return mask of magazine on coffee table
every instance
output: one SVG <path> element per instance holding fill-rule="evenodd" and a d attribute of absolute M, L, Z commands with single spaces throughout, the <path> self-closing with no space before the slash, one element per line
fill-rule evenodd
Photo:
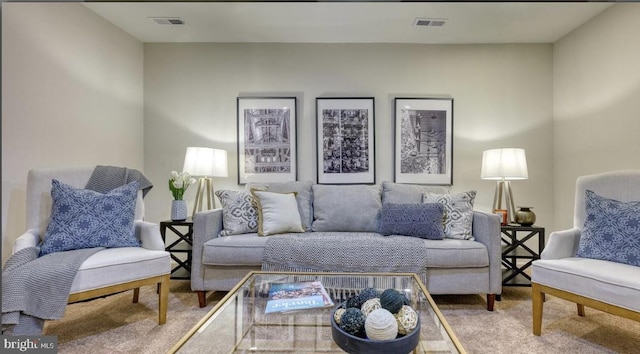
<path fill-rule="evenodd" d="M 317 308 L 330 307 L 334 305 L 327 292 L 320 281 L 311 281 L 307 282 L 275 283 L 271 284 L 265 313 L 285 312 L 309 309 Z"/>

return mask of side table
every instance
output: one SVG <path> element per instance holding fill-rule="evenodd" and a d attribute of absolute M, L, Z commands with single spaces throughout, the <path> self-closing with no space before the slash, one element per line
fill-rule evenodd
<path fill-rule="evenodd" d="M 166 246 L 165 250 L 169 252 L 173 261 L 174 261 L 178 264 L 171 269 L 171 279 L 190 279 L 192 259 L 192 249 L 193 221 L 188 217 L 186 220 L 178 221 L 169 220 L 160 222 L 160 231 L 162 239 Z M 176 240 L 169 244 L 166 237 L 166 233 L 167 229 L 177 236 Z M 177 254 L 186 254 L 186 260 L 180 258 Z"/>
<path fill-rule="evenodd" d="M 539 259 L 545 244 L 545 228 L 533 225 L 529 226 L 512 225 L 510 224 L 505 226 L 501 226 L 502 250 L 502 264 L 505 268 L 503 271 L 503 286 L 531 286 L 531 277 L 524 271 L 531 266 L 533 261 Z M 538 238 L 538 249 L 537 251 L 526 245 L 526 241 L 536 237 Z M 519 266 L 517 262 L 522 259 L 527 260 L 525 264 Z"/>

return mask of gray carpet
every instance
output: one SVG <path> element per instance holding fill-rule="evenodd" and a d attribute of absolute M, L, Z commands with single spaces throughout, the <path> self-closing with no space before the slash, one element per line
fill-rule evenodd
<path fill-rule="evenodd" d="M 505 288 L 501 302 L 496 302 L 495 312 L 486 312 L 484 298 L 479 295 L 451 296 L 434 296 L 436 302 L 465 348 L 470 353 L 640 353 L 640 323 L 586 308 L 587 317 L 577 317 L 575 304 L 549 296 L 545 304 L 542 337 L 536 337 L 531 334 L 531 305 L 529 288 Z M 45 327 L 45 335 L 58 335 L 59 353 L 164 353 L 209 311 L 225 293 L 209 293 L 208 306 L 203 309 L 198 308 L 196 295 L 190 291 L 188 281 L 172 280 L 167 323 L 161 326 L 157 325 L 157 298 L 154 287 L 141 288 L 139 304 L 131 303 L 131 292 L 124 293 L 88 302 L 69 305 L 63 319 L 58 321 L 48 321 Z"/>

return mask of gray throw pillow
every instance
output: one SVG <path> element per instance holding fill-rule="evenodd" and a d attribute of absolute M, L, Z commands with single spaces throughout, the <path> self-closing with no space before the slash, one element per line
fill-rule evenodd
<path fill-rule="evenodd" d="M 312 227 L 314 231 L 376 232 L 378 224 L 379 214 L 382 204 L 379 186 L 357 185 L 313 185 L 314 204 L 314 221 Z"/>
<path fill-rule="evenodd" d="M 428 186 L 409 184 L 403 184 L 384 181 L 382 184 L 382 200 L 383 204 L 389 203 L 404 204 L 408 204 L 421 203 L 425 192 L 429 192 L 441 194 L 447 193 L 447 189 L 440 186 Z"/>
<path fill-rule="evenodd" d="M 250 192 L 244 191 L 219 190 L 215 192 L 221 202 L 223 210 L 223 229 L 220 233 L 220 236 L 225 236 L 249 233 L 256 233 L 258 230 L 258 211 L 256 202 Z"/>
<path fill-rule="evenodd" d="M 586 216 L 579 243 L 577 255 L 579 257 L 604 260 L 640 266 L 640 201 L 630 202 L 623 202 L 603 197 L 590 190 L 586 190 L 585 202 L 586 206 Z"/>
<path fill-rule="evenodd" d="M 427 192 L 423 194 L 423 203 L 441 203 L 444 207 L 444 232 L 446 238 L 459 239 L 473 239 L 472 233 L 473 211 L 473 205 L 476 194 L 476 191 L 447 194 L 439 194 Z"/>
<path fill-rule="evenodd" d="M 387 203 L 382 206 L 380 217 L 380 225 L 377 233 L 384 235 L 400 235 L 418 237 L 428 239 L 440 240 L 444 238 L 443 221 L 444 208 L 442 204 L 438 203 L 397 204 L 394 203 Z"/>
<path fill-rule="evenodd" d="M 248 191 L 257 188 L 267 191 L 279 193 L 296 193 L 296 200 L 298 204 L 298 211 L 300 215 L 303 227 L 305 231 L 311 231 L 311 227 L 313 220 L 312 206 L 313 202 L 312 187 L 312 182 L 308 181 L 293 181 L 289 182 L 257 183 L 255 182 L 247 183 L 245 189 Z"/>

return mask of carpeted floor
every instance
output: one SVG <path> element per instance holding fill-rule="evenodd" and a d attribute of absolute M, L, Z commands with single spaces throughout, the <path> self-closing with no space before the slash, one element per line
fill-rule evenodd
<path fill-rule="evenodd" d="M 504 288 L 501 302 L 497 302 L 494 312 L 486 312 L 484 298 L 479 295 L 451 296 L 433 296 L 440 309 L 467 351 L 475 353 L 640 353 L 640 323 L 586 308 L 587 317 L 577 317 L 575 304 L 548 296 L 544 309 L 543 326 L 543 335 L 539 337 L 531 335 L 531 313 L 530 288 Z M 225 293 L 209 293 L 208 306 L 202 309 L 197 307 L 197 296 L 189 290 L 189 281 L 172 280 L 167 324 L 161 326 L 157 325 L 157 298 L 154 287 L 141 288 L 139 304 L 131 303 L 131 292 L 124 293 L 88 302 L 69 305 L 63 320 L 47 322 L 44 335 L 58 335 L 59 353 L 164 353 L 209 311 Z"/>

